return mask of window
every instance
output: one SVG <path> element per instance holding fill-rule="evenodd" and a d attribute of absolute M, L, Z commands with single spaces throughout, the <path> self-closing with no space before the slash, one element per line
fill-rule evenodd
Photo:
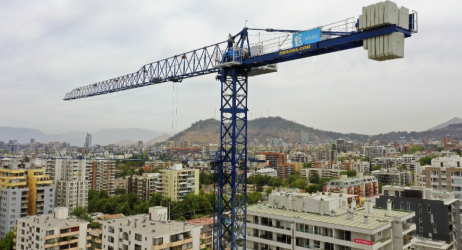
<path fill-rule="evenodd" d="M 108 240 L 110 243 L 114 243 L 114 237 L 110 236 L 108 236 Z"/>
<path fill-rule="evenodd" d="M 400 209 L 403 210 L 404 210 L 404 203 L 402 200 L 400 203 Z"/>
<path fill-rule="evenodd" d="M 431 209 L 430 204 L 427 204 L 427 212 L 430 213 L 431 213 Z"/>
<path fill-rule="evenodd" d="M 135 240 L 140 241 L 142 241 L 142 235 L 141 234 L 137 234 L 136 232 L 135 236 Z"/>
<path fill-rule="evenodd" d="M 437 225 L 435 224 L 433 224 L 433 231 L 436 235 L 437 231 Z"/>
<path fill-rule="evenodd" d="M 316 248 L 320 248 L 320 241 L 318 241 L 314 240 L 313 246 Z"/>
<path fill-rule="evenodd" d="M 109 233 L 114 233 L 114 227 L 110 226 L 108 228 Z"/>

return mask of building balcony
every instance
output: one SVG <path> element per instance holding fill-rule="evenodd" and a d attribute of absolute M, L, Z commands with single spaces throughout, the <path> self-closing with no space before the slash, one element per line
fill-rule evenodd
<path fill-rule="evenodd" d="M 172 248 L 178 246 L 180 246 L 187 243 L 191 243 L 193 242 L 193 238 L 191 237 L 183 240 L 180 240 L 163 244 L 156 245 L 152 245 L 151 248 L 151 250 L 158 250 L 168 248 Z"/>

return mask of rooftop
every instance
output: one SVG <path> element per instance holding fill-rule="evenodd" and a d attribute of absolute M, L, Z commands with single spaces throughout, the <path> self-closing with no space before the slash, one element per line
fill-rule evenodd
<path fill-rule="evenodd" d="M 315 214 L 316 213 L 308 213 L 298 212 L 282 209 L 276 209 L 264 204 L 258 209 L 258 205 L 248 206 L 248 212 L 260 213 L 281 216 L 298 219 L 320 222 L 356 228 L 372 230 L 377 229 L 391 223 L 393 217 L 408 219 L 414 216 L 415 213 L 410 211 L 392 210 L 391 215 L 388 215 L 386 209 L 374 208 L 372 213 L 365 213 L 365 209 L 359 209 L 355 215 L 354 215 L 352 220 L 347 219 L 347 214 L 342 214 L 335 216 Z M 364 224 L 364 215 L 368 215 L 368 223 Z"/>
<path fill-rule="evenodd" d="M 74 218 L 61 219 L 55 218 L 54 218 L 52 214 L 47 214 L 49 215 L 40 215 L 23 217 L 19 219 L 21 222 L 25 222 L 30 224 L 28 225 L 35 225 L 42 228 L 64 228 L 77 226 L 84 223 L 90 223 L 86 221 Z"/>
<path fill-rule="evenodd" d="M 201 226 L 184 222 L 172 221 L 168 222 L 164 221 L 150 221 L 148 214 L 142 214 L 140 215 L 128 216 L 126 217 L 101 221 L 100 223 L 105 225 L 117 227 L 129 228 L 131 231 L 140 233 L 149 234 L 154 237 L 185 232 L 189 231 L 196 228 L 200 228 Z"/>
<path fill-rule="evenodd" d="M 197 225 L 202 225 L 202 226 L 206 225 L 210 225 L 214 223 L 213 218 L 198 218 L 200 219 L 195 219 L 187 221 L 187 223 L 189 223 Z"/>

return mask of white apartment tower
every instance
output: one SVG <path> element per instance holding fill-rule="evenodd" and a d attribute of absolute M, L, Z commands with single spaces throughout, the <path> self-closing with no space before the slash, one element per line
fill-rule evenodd
<path fill-rule="evenodd" d="M 168 249 L 186 249 L 199 250 L 201 243 L 201 230 L 202 226 L 184 222 L 172 221 L 167 221 L 167 208 L 163 207 L 151 207 L 148 214 L 144 214 L 114 219 L 104 220 L 100 222 L 102 230 L 102 243 L 103 249 L 111 250 L 126 249 L 138 249 L 142 250 L 147 249 L 153 250 Z"/>
<path fill-rule="evenodd" d="M 269 198 L 269 202 L 265 205 L 261 203 L 248 207 L 247 214 L 247 249 L 290 250 L 315 249 L 340 250 L 362 249 L 366 250 L 379 249 L 385 250 L 400 249 L 407 249 L 416 241 L 414 234 L 416 227 L 412 220 L 415 215 L 413 211 L 392 210 L 390 205 L 385 209 L 374 209 L 371 202 L 366 202 L 364 208 L 357 208 L 352 195 L 315 194 L 311 196 L 307 194 L 288 192 L 273 192 Z"/>
<path fill-rule="evenodd" d="M 68 209 L 64 207 L 56 207 L 53 214 L 37 216 L 31 216 L 18 219 L 17 227 L 16 248 L 14 249 L 44 249 L 48 250 L 63 249 L 86 249 L 91 246 L 87 242 L 87 229 L 89 222 L 82 220 L 68 217 Z"/>

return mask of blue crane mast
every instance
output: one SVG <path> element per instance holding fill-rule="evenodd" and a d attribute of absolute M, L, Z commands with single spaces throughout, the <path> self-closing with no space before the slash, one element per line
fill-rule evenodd
<path fill-rule="evenodd" d="M 353 21 L 353 29 L 328 29 L 321 27 L 307 32 L 318 32 L 318 41 L 308 43 L 291 43 L 283 49 L 279 42 L 277 48 L 271 51 L 266 49 L 260 43 L 252 47 L 249 40 L 249 32 L 256 31 L 277 32 L 292 35 L 301 34 L 308 31 L 298 30 L 254 29 L 245 27 L 235 35 L 230 35 L 226 41 L 176 55 L 166 59 L 144 65 L 136 72 L 74 89 L 66 94 L 64 100 L 71 100 L 90 97 L 167 82 L 180 82 L 185 79 L 208 74 L 217 73 L 216 78 L 221 84 L 221 103 L 220 108 L 221 116 L 219 166 L 215 173 L 215 202 L 214 206 L 215 220 L 213 249 L 246 249 L 247 185 L 247 119 L 248 77 L 277 71 L 275 64 L 361 47 L 368 50 L 370 59 L 379 60 L 393 59 L 392 53 L 387 52 L 387 45 L 391 48 L 393 35 L 408 37 L 417 32 L 417 13 L 401 12 L 400 22 L 387 19 L 379 19 L 377 13 L 374 25 L 374 10 L 387 10 L 382 3 L 363 8 L 363 15 Z"/>

